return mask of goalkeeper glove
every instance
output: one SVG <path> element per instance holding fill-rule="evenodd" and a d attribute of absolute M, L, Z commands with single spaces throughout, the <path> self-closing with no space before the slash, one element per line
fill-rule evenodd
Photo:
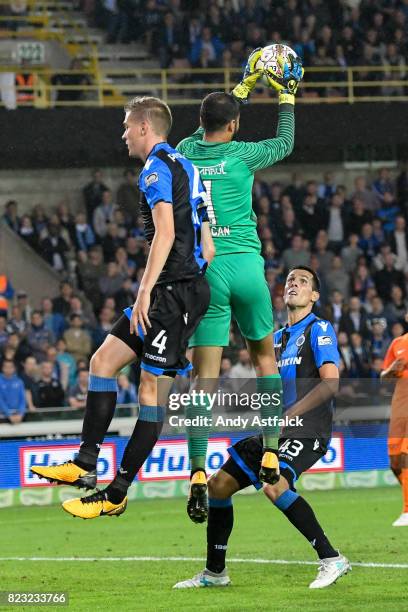
<path fill-rule="evenodd" d="M 249 96 L 256 84 L 258 80 L 262 75 L 263 73 L 262 69 L 256 69 L 256 64 L 262 53 L 262 48 L 260 47 L 252 52 L 249 57 L 244 72 L 243 77 L 239 84 L 237 84 L 231 93 L 238 102 L 242 104 L 247 104 L 249 101 Z"/>
<path fill-rule="evenodd" d="M 266 68 L 264 72 L 268 85 L 276 90 L 280 93 L 292 95 L 296 94 L 300 80 L 303 78 L 304 72 L 300 58 L 298 57 L 288 56 L 289 63 L 285 62 L 282 56 L 278 56 L 277 61 L 281 69 L 281 76 L 270 68 Z"/>

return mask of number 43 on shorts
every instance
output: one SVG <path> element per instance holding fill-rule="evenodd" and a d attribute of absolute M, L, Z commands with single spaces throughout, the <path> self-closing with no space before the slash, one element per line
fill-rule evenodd
<path fill-rule="evenodd" d="M 159 356 L 163 353 L 166 348 L 167 338 L 166 334 L 166 330 L 162 329 L 156 336 L 153 340 L 151 344 L 151 346 L 157 348 Z"/>

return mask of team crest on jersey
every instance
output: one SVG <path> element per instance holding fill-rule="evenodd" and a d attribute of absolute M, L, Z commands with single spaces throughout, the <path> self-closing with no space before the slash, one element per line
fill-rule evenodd
<path fill-rule="evenodd" d="M 319 320 L 318 325 L 322 328 L 323 332 L 326 332 L 328 327 L 328 322 L 320 321 Z"/>
<path fill-rule="evenodd" d="M 332 345 L 332 338 L 329 336 L 321 336 L 319 337 L 318 338 L 318 344 L 319 346 Z"/>
<path fill-rule="evenodd" d="M 152 184 L 159 181 L 158 173 L 156 172 L 154 172 L 150 174 L 145 178 L 145 183 L 146 187 L 148 187 Z"/>
<path fill-rule="evenodd" d="M 305 337 L 303 333 L 302 335 L 298 337 L 296 341 L 296 345 L 297 347 L 301 347 L 304 343 L 305 341 Z"/>

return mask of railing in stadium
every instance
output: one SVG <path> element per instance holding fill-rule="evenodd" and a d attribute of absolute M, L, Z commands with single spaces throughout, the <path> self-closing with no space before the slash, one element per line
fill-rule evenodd
<path fill-rule="evenodd" d="M 18 74 L 22 72 L 33 74 L 32 86 L 10 86 L 19 98 L 21 92 L 32 94 L 29 99 L 20 99 L 17 106 L 31 106 L 42 108 L 69 106 L 121 106 L 130 97 L 140 94 L 151 94 L 159 96 L 171 104 L 198 104 L 204 95 L 215 90 L 230 91 L 242 72 L 236 68 L 194 69 L 190 68 L 150 69 L 127 69 L 117 68 L 105 69 L 102 62 L 94 62 L 89 68 L 81 70 L 51 70 L 45 66 L 17 65 L 0 67 L 0 72 Z M 385 66 L 359 66 L 346 68 L 336 67 L 310 67 L 297 99 L 300 104 L 319 104 L 377 102 L 408 102 L 408 81 L 405 75 L 401 79 L 401 68 Z M 269 89 L 261 87 L 253 94 L 251 102 L 257 104 L 268 104 L 276 102 L 276 97 Z M 59 77 L 68 78 L 78 81 L 81 77 L 87 80 L 86 84 L 66 84 L 52 82 Z M 78 99 L 65 100 L 67 91 L 73 99 L 78 91 Z M 118 83 L 116 79 L 127 82 Z"/>

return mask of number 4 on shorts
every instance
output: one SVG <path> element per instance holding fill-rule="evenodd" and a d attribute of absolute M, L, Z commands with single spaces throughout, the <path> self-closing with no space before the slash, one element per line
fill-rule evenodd
<path fill-rule="evenodd" d="M 158 352 L 160 356 L 164 351 L 166 347 L 167 340 L 167 336 L 165 334 L 165 330 L 161 330 L 156 336 L 153 340 L 151 346 L 152 346 L 158 349 Z"/>

